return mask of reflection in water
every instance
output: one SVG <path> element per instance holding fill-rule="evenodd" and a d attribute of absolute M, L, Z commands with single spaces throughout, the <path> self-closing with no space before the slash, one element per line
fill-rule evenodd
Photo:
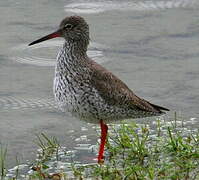
<path fill-rule="evenodd" d="M 58 52 L 58 47 L 62 47 L 63 41 L 59 40 L 54 40 L 56 41 L 49 41 L 33 46 L 28 46 L 27 44 L 23 44 L 13 48 L 13 57 L 10 58 L 20 63 L 28 64 L 32 65 L 43 66 L 53 66 L 55 65 L 56 55 Z M 88 56 L 94 59 L 95 59 L 96 62 L 101 63 L 107 61 L 104 57 L 102 50 L 102 49 L 106 48 L 100 44 L 96 43 L 91 43 L 88 50 Z M 40 54 L 37 56 L 35 56 L 35 54 Z"/>
<path fill-rule="evenodd" d="M 129 10 L 132 11 L 159 10 L 166 9 L 177 8 L 194 7 L 195 4 L 198 3 L 197 0 L 184 0 L 156 1 L 152 1 L 144 0 L 146 1 L 130 2 L 120 2 L 114 1 L 94 2 L 76 2 L 69 4 L 65 6 L 65 11 L 67 12 L 82 13 L 86 13 L 90 14 L 91 13 L 98 13 L 106 11 L 115 10 L 125 11 Z"/>

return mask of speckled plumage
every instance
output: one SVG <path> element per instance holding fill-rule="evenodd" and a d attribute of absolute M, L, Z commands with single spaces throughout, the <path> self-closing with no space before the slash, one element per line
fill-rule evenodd
<path fill-rule="evenodd" d="M 54 88 L 55 99 L 60 108 L 64 111 L 70 111 L 74 116 L 92 123 L 98 123 L 102 118 L 105 122 L 121 120 L 129 118 L 137 118 L 162 115 L 160 114 L 164 113 L 160 110 L 166 110 L 166 109 L 152 104 L 138 97 L 120 80 L 110 72 L 89 58 L 86 54 L 88 43 L 85 39 L 89 39 L 88 30 L 88 26 L 82 18 L 78 17 L 69 17 L 60 24 L 73 24 L 74 19 L 85 25 L 88 38 L 83 31 L 82 34 L 85 35 L 76 41 L 67 38 L 57 57 L 56 67 L 55 71 Z"/>

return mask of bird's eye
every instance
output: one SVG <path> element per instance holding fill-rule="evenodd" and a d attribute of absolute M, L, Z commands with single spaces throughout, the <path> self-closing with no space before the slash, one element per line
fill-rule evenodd
<path fill-rule="evenodd" d="M 72 28 L 72 24 L 67 24 L 63 27 L 66 29 L 71 29 Z"/>

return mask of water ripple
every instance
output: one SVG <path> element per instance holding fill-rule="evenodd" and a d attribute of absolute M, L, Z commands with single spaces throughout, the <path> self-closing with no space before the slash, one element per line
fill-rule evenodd
<path fill-rule="evenodd" d="M 15 110 L 28 109 L 26 108 L 35 109 L 52 109 L 56 108 L 56 106 L 53 98 L 48 98 L 44 99 L 40 98 L 30 98 L 24 97 L 6 96 L 0 96 L 0 111 L 6 111 Z"/>
<path fill-rule="evenodd" d="M 63 41 L 59 40 L 56 40 L 52 41 L 48 41 L 41 44 L 38 44 L 34 46 L 28 46 L 27 44 L 23 44 L 19 45 L 16 47 L 12 48 L 12 55 L 11 59 L 20 63 L 33 65 L 42 66 L 54 66 L 57 53 L 59 48 L 62 47 Z M 96 62 L 101 63 L 108 61 L 104 56 L 102 48 L 103 49 L 107 48 L 106 47 L 100 44 L 93 42 L 92 42 L 89 47 L 88 50 L 88 56 L 94 59 L 95 59 Z M 35 55 L 36 53 L 36 57 Z"/>
<path fill-rule="evenodd" d="M 112 1 L 96 2 L 76 2 L 68 4 L 65 7 L 65 11 L 67 12 L 80 13 L 92 14 L 90 13 L 100 13 L 106 11 L 115 10 L 126 11 L 130 10 L 131 11 L 145 11 L 170 9 L 174 8 L 178 8 L 195 7 L 196 4 L 199 4 L 197 0 L 180 0 L 160 1 L 154 1 L 144 0 L 146 1 L 130 2 L 116 2 Z"/>

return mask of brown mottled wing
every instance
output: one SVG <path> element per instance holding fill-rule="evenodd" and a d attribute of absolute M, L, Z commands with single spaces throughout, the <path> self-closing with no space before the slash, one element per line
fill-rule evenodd
<path fill-rule="evenodd" d="M 138 109 L 144 111 L 157 113 L 161 113 L 162 111 L 160 110 L 166 110 L 168 109 L 155 105 L 154 105 L 145 100 L 140 98 L 133 93 L 123 82 L 110 72 L 104 68 L 100 65 L 92 61 L 91 60 L 92 72 L 92 78 L 91 80 L 92 86 L 96 88 L 98 92 L 101 96 L 108 104 L 117 106 L 122 107 L 122 106 L 126 106 L 130 108 Z"/>

